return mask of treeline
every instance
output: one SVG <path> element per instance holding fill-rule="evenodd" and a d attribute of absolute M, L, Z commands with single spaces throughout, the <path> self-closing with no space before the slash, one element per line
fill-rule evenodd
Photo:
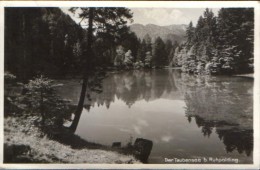
<path fill-rule="evenodd" d="M 77 47 L 77 42 L 83 38 L 84 30 L 72 20 L 69 16 L 64 14 L 59 8 L 6 8 L 5 9 L 5 71 L 9 71 L 14 74 L 19 78 L 26 79 L 36 75 L 44 73 L 48 75 L 58 74 L 62 74 L 75 69 L 79 61 L 73 53 Z"/>
<path fill-rule="evenodd" d="M 134 42 L 135 48 L 132 48 L 135 51 L 131 51 L 131 50 L 132 49 L 123 44 L 118 46 L 117 47 L 116 54 L 114 62 L 114 66 L 120 67 L 123 68 L 133 68 L 137 69 L 142 68 L 160 68 L 166 66 L 168 66 L 171 61 L 173 55 L 175 50 L 179 45 L 176 40 L 174 43 L 170 40 L 166 40 L 166 42 L 163 41 L 161 37 L 157 37 L 153 42 L 149 34 L 146 34 L 142 40 L 137 38 L 135 34 L 136 33 L 131 33 L 133 36 L 135 40 Z"/>
<path fill-rule="evenodd" d="M 194 27 L 191 21 L 186 31 L 186 42 L 180 45 L 180 47 L 176 48 L 172 61 L 173 65 L 182 67 L 182 72 L 201 74 L 199 73 L 224 74 L 247 73 L 253 72 L 253 61 L 254 57 L 253 53 L 254 31 L 254 8 L 223 8 L 219 10 L 218 16 L 214 16 L 214 13 L 208 9 L 205 10 L 203 16 L 199 17 L 196 27 Z"/>
<path fill-rule="evenodd" d="M 82 58 L 86 57 L 87 35 L 87 29 L 84 29 L 67 15 L 62 12 L 59 8 L 5 8 L 5 71 L 9 71 L 21 79 L 29 79 L 37 75 L 43 74 L 49 76 L 79 75 L 83 68 L 87 66 L 82 63 Z M 109 33 L 102 30 L 102 25 L 94 27 L 93 42 L 91 48 L 92 48 L 91 61 L 94 65 L 101 67 L 115 66 L 121 68 L 136 68 L 168 65 L 169 61 L 168 55 L 172 50 L 173 47 L 172 42 L 168 41 L 165 44 L 159 36 L 153 44 L 149 34 L 141 41 L 127 26 L 117 30 L 117 32 L 110 31 Z"/>
<path fill-rule="evenodd" d="M 65 14 L 58 8 L 18 8 L 12 7 L 10 8 L 5 8 L 5 54 L 5 71 L 9 71 L 21 79 L 29 79 L 34 76 L 42 74 L 50 76 L 62 76 L 70 74 L 76 75 L 80 74 L 84 65 L 82 62 L 82 58 L 86 57 L 87 35 L 87 29 L 83 29 L 80 25 L 75 23 L 70 16 Z M 112 66 L 116 55 L 116 48 L 119 44 L 132 51 L 134 55 L 137 48 L 138 40 L 135 34 L 131 33 L 128 28 L 124 27 L 117 32 L 110 31 L 109 33 L 100 31 L 93 36 L 92 50 L 93 52 L 91 57 L 94 61 L 94 64 L 100 66 Z"/>
<path fill-rule="evenodd" d="M 200 73 L 205 72 L 218 74 L 237 73 L 245 73 L 253 71 L 254 12 L 252 8 L 224 8 L 219 11 L 218 16 L 214 16 L 212 10 L 206 9 L 203 15 L 199 19 L 195 28 L 191 22 L 188 27 L 186 33 L 186 42 L 180 45 L 176 42 L 164 41 L 159 37 L 154 40 L 147 34 L 141 41 L 127 26 L 120 29 L 109 28 L 109 33 L 103 29 L 104 25 L 98 25 L 94 27 L 93 43 L 91 45 L 92 52 L 91 56 L 92 64 L 101 67 L 134 68 L 159 68 L 165 66 L 175 66 L 182 67 L 183 72 L 196 73 Z M 14 74 L 19 78 L 28 79 L 36 75 L 43 74 L 49 76 L 62 76 L 70 74 L 77 75 L 81 73 L 84 66 L 82 58 L 86 57 L 87 53 L 87 30 L 83 28 L 58 8 L 5 8 L 5 71 L 9 71 Z"/>

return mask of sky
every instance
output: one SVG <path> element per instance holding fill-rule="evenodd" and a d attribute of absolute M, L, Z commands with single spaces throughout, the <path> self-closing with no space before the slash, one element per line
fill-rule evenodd
<path fill-rule="evenodd" d="M 162 26 L 176 24 L 188 24 L 191 20 L 195 26 L 197 22 L 200 15 L 202 15 L 205 10 L 205 8 L 191 8 L 193 9 L 187 8 L 131 8 L 133 15 L 134 23 L 137 23 L 145 25 L 148 24 L 154 24 Z M 219 8 L 214 8 L 212 10 L 215 16 L 217 16 Z"/>
<path fill-rule="evenodd" d="M 186 24 L 188 25 L 190 21 L 192 21 L 194 26 L 195 26 L 197 22 L 200 15 L 202 15 L 205 10 L 205 8 L 130 8 L 133 13 L 133 18 L 134 22 L 132 24 L 136 23 L 145 25 L 148 24 L 153 24 L 163 26 L 175 24 Z M 64 12 L 68 14 L 78 23 L 80 20 L 75 16 L 69 12 L 68 13 L 68 8 L 61 8 Z M 215 16 L 217 16 L 219 8 L 214 8 L 212 10 Z"/>

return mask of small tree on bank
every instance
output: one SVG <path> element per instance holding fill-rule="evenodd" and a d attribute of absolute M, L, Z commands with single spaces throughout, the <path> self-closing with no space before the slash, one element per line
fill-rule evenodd
<path fill-rule="evenodd" d="M 5 93 L 5 106 L 10 109 L 10 108 L 14 108 L 10 110 L 6 110 L 5 114 L 11 114 L 7 112 L 15 112 L 15 115 L 20 116 L 36 116 L 42 127 L 61 127 L 66 120 L 70 119 L 70 113 L 68 112 L 69 108 L 69 101 L 62 98 L 56 93 L 56 87 L 60 86 L 62 85 L 54 83 L 54 81 L 43 76 L 40 76 L 31 80 L 26 84 L 14 82 L 11 83 L 13 89 L 16 85 L 16 91 L 17 92 L 13 93 L 7 90 Z M 8 73 L 5 78 L 7 84 L 10 84 Z M 23 86 L 21 94 L 20 91 L 16 84 Z M 14 79 L 12 75 L 11 80 Z"/>

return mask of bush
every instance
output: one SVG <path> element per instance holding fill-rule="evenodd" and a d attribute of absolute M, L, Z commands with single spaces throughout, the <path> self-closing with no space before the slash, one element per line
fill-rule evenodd
<path fill-rule="evenodd" d="M 5 72 L 4 75 L 4 114 L 5 112 L 4 116 L 8 116 L 8 115 L 17 111 L 17 108 L 15 104 L 14 105 L 16 98 L 17 100 L 18 93 L 19 93 L 16 87 L 15 88 L 16 76 L 9 72 Z"/>
<path fill-rule="evenodd" d="M 62 85 L 54 83 L 54 81 L 42 76 L 39 77 L 29 81 L 30 82 L 26 84 L 22 84 L 23 88 L 22 96 L 21 99 L 20 104 L 24 105 L 24 108 L 27 114 L 35 115 L 40 118 L 41 124 L 44 126 L 58 126 L 58 127 L 62 126 L 65 120 L 70 119 L 70 114 L 68 113 L 69 107 L 69 101 L 63 99 L 59 96 L 58 96 L 56 92 L 55 87 Z"/>

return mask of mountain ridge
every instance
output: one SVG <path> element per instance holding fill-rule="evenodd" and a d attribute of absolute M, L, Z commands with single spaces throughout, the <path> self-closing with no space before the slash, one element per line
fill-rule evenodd
<path fill-rule="evenodd" d="M 180 25 L 175 24 L 163 26 L 161 26 L 154 24 L 145 24 L 147 25 L 140 24 L 136 23 L 138 24 L 134 24 L 130 25 L 130 30 L 136 33 L 137 37 L 141 39 L 143 39 L 146 34 L 149 34 L 152 39 L 153 43 L 155 39 L 160 36 L 165 42 L 168 39 L 172 41 L 174 44 L 174 41 L 177 41 L 179 43 L 183 42 L 185 40 L 185 36 L 187 25 L 183 24 L 178 24 Z"/>

